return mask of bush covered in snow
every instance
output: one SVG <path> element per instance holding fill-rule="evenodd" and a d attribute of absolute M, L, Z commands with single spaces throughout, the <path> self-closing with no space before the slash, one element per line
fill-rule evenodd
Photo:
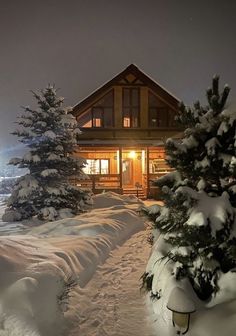
<path fill-rule="evenodd" d="M 236 236 L 235 231 L 236 211 L 234 207 L 236 203 L 236 143 L 235 139 L 236 119 L 236 111 L 230 107 L 224 108 L 230 90 L 226 85 L 223 92 L 219 94 L 219 79 L 216 75 L 213 79 L 212 88 L 207 89 L 208 106 L 202 107 L 198 101 L 193 108 L 186 108 L 184 104 L 180 105 L 178 120 L 185 128 L 183 140 L 168 139 L 166 144 L 167 162 L 175 171 L 157 180 L 155 184 L 162 188 L 162 193 L 165 206 L 156 208 L 156 212 L 151 209 L 146 209 L 155 226 L 162 234 L 167 247 L 162 258 L 174 264 L 171 271 L 176 280 L 188 279 L 199 298 L 205 300 L 218 291 L 221 276 L 235 268 L 236 264 Z M 149 268 L 145 276 L 148 280 L 152 275 L 155 283 L 155 272 Z M 156 287 L 153 294 L 159 292 Z"/>
<path fill-rule="evenodd" d="M 69 209 L 74 215 L 83 209 L 84 205 L 89 199 L 88 193 L 70 185 L 68 181 L 69 177 L 83 175 L 82 168 L 85 162 L 80 158 L 71 156 L 76 151 L 77 143 L 77 137 L 80 132 L 77 126 L 76 120 L 72 115 L 69 108 L 62 108 L 63 98 L 57 96 L 56 89 L 49 85 L 46 89 L 41 91 L 40 94 L 34 93 L 34 97 L 37 99 L 38 108 L 34 110 L 28 107 L 24 107 L 24 113 L 18 120 L 19 128 L 13 134 L 17 135 L 22 143 L 28 147 L 29 151 L 21 158 L 13 158 L 10 163 L 21 168 L 27 168 L 29 173 L 19 178 L 13 189 L 4 218 L 5 221 L 13 218 L 14 212 L 16 213 L 15 220 L 28 218 L 36 215 L 39 219 L 53 220 L 59 216 L 59 212 L 60 208 Z"/>

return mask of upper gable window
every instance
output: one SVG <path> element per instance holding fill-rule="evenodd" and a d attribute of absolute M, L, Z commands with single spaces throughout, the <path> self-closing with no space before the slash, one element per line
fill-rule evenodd
<path fill-rule="evenodd" d="M 159 98 L 152 93 L 150 91 L 148 95 L 149 113 L 149 126 L 152 127 L 167 127 L 168 125 L 168 107 L 163 105 L 163 103 L 158 99 Z"/>
<path fill-rule="evenodd" d="M 140 119 L 139 115 L 140 113 L 140 99 L 139 88 L 123 88 L 123 127 L 130 128 L 135 128 L 140 126 Z"/>
<path fill-rule="evenodd" d="M 151 92 L 149 90 L 148 99 L 149 119 L 149 126 L 154 128 L 157 127 L 177 127 L 177 122 L 176 124 L 175 118 L 176 112 L 163 103 L 160 99 Z"/>
<path fill-rule="evenodd" d="M 113 118 L 114 120 L 114 95 L 113 90 L 111 90 L 80 116 L 77 119 L 79 127 L 88 128 L 94 128 L 113 127 L 114 125 Z"/>

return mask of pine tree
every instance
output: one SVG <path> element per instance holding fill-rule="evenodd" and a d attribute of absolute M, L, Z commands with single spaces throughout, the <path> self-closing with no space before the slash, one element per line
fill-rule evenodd
<path fill-rule="evenodd" d="M 198 101 L 192 108 L 188 108 L 181 102 L 177 119 L 185 130 L 182 140 L 168 139 L 166 145 L 167 163 L 176 170 L 157 180 L 155 184 L 161 188 L 165 205 L 156 214 L 155 225 L 165 236 L 165 240 L 171 246 L 166 258 L 175 262 L 174 273 L 176 279 L 188 278 L 200 299 L 207 299 L 212 293 L 218 291 L 217 282 L 222 272 L 226 272 L 236 266 L 236 240 L 233 229 L 235 222 L 235 211 L 233 207 L 236 203 L 236 114 L 235 110 L 225 107 L 230 87 L 225 86 L 223 92 L 219 94 L 219 76 L 214 76 L 212 86 L 207 91 L 208 106 L 202 107 Z"/>
<path fill-rule="evenodd" d="M 73 156 L 77 146 L 77 137 L 80 132 L 77 126 L 76 120 L 70 112 L 70 108 L 63 108 L 63 98 L 57 96 L 57 91 L 54 87 L 50 85 L 39 93 L 33 93 L 38 105 L 38 109 L 33 109 L 25 106 L 23 115 L 20 116 L 17 122 L 19 128 L 13 133 L 19 137 L 19 141 L 23 143 L 29 150 L 22 158 L 15 158 L 10 160 L 10 164 L 16 165 L 20 168 L 27 168 L 29 173 L 19 178 L 8 201 L 8 205 L 3 220 L 24 219 L 35 216 L 41 219 L 53 220 L 60 217 L 63 211 L 75 214 L 82 210 L 84 204 L 90 199 L 87 193 L 69 184 L 68 180 L 72 175 L 81 176 L 84 163 L 83 159 Z"/>

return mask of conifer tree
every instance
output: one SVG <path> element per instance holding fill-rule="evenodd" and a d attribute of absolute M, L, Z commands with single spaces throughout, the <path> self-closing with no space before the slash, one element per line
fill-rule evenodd
<path fill-rule="evenodd" d="M 219 76 L 214 76 L 211 87 L 207 91 L 208 106 L 204 107 L 197 101 L 192 108 L 187 108 L 182 102 L 179 109 L 177 120 L 185 130 L 181 140 L 168 139 L 166 143 L 167 163 L 176 170 L 157 180 L 155 184 L 161 188 L 165 206 L 159 208 L 156 214 L 155 225 L 165 236 L 165 240 L 171 246 L 166 258 L 175 262 L 174 274 L 177 279 L 188 278 L 200 299 L 207 299 L 212 293 L 217 291 L 217 282 L 222 272 L 227 272 L 236 266 L 236 240 L 234 232 L 235 218 L 236 190 L 236 110 L 225 107 L 230 88 L 226 85 L 221 94 L 219 90 Z"/>
<path fill-rule="evenodd" d="M 73 175 L 80 176 L 83 174 L 82 169 L 84 165 L 84 161 L 80 158 L 72 156 L 77 146 L 77 137 L 80 132 L 77 126 L 76 120 L 71 113 L 70 108 L 63 108 L 63 98 L 57 96 L 57 91 L 54 87 L 50 85 L 39 93 L 33 93 L 38 105 L 38 109 L 32 109 L 29 107 L 24 107 L 24 113 L 18 119 L 17 123 L 19 127 L 13 134 L 17 135 L 20 141 L 28 148 L 28 152 L 21 158 L 14 158 L 9 163 L 19 167 L 28 169 L 28 173 L 20 178 L 17 182 L 9 199 L 8 204 L 3 220 L 8 221 L 24 219 L 35 216 L 41 219 L 53 220 L 66 212 L 75 214 L 82 210 L 85 203 L 90 200 L 87 193 L 69 184 L 68 179 Z"/>

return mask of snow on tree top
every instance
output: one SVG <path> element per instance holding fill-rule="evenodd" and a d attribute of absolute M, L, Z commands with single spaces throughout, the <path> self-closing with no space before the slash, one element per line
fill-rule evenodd
<path fill-rule="evenodd" d="M 25 161 L 34 162 L 40 162 L 41 160 L 39 156 L 40 155 L 35 154 L 34 156 L 31 152 L 26 153 L 23 157 L 24 162 Z"/>
<path fill-rule="evenodd" d="M 72 114 L 68 113 L 69 114 L 65 114 L 61 116 L 61 124 L 65 125 L 69 125 L 73 126 L 77 125 L 77 122 L 75 118 L 74 118 Z"/>
<path fill-rule="evenodd" d="M 192 136 L 190 136 L 187 138 L 183 139 L 182 144 L 186 149 L 186 150 L 189 149 L 193 148 L 198 146 L 198 143 L 196 139 L 191 135 Z"/>
<path fill-rule="evenodd" d="M 210 167 L 211 164 L 209 159 L 206 155 L 202 160 L 198 161 L 199 160 L 195 160 L 195 164 L 194 165 L 195 169 L 199 169 L 197 168 L 203 169 L 209 167 Z"/>
<path fill-rule="evenodd" d="M 223 120 L 221 123 L 217 133 L 218 135 L 222 135 L 222 134 L 227 132 L 229 129 L 229 128 L 233 127 L 233 125 L 236 120 L 236 108 L 235 104 L 231 104 L 227 109 L 223 110 L 221 114 L 223 119 Z"/>
<path fill-rule="evenodd" d="M 46 169 L 42 171 L 41 174 L 43 177 L 52 176 L 50 175 L 55 175 L 59 172 L 58 171 L 57 169 Z"/>
<path fill-rule="evenodd" d="M 219 157 L 223 162 L 223 167 L 227 167 L 232 161 L 232 155 L 227 154 L 223 153 L 221 153 L 220 152 Z"/>
<path fill-rule="evenodd" d="M 207 195 L 204 191 L 194 192 L 195 194 L 195 199 L 198 198 L 198 203 L 193 209 L 187 222 L 186 223 L 191 226 L 205 226 L 209 223 L 212 231 L 212 235 L 215 236 L 217 231 L 223 229 L 226 222 L 233 220 L 235 215 L 234 210 L 230 203 L 228 193 L 224 192 L 220 197 L 211 197 Z"/>
<path fill-rule="evenodd" d="M 228 119 L 228 122 L 230 126 L 233 126 L 233 124 L 236 120 L 236 108 L 235 104 L 230 105 L 227 109 L 225 109 L 222 113 L 222 115 Z"/>
<path fill-rule="evenodd" d="M 198 183 L 197 185 L 197 189 L 200 190 L 204 190 L 206 186 L 206 181 L 203 179 L 205 178 L 201 178 Z"/>
<path fill-rule="evenodd" d="M 214 137 L 210 139 L 205 143 L 205 147 L 207 148 L 207 154 L 210 156 L 214 156 L 216 153 L 216 149 L 217 147 L 221 147 L 221 145 L 217 138 L 215 137 Z"/>
<path fill-rule="evenodd" d="M 55 139 L 56 137 L 56 135 L 53 131 L 49 130 L 45 132 L 44 135 L 45 136 L 51 139 Z"/>
<path fill-rule="evenodd" d="M 182 288 L 178 287 L 174 287 L 170 294 L 169 299 L 167 304 L 167 308 L 171 310 L 171 311 L 183 313 L 190 313 L 195 312 L 195 305 L 193 301 L 189 298 L 187 296 L 185 292 Z"/>
<path fill-rule="evenodd" d="M 19 158 L 12 158 L 11 160 L 10 158 L 9 164 L 16 165 L 18 165 L 21 161 L 23 159 Z"/>
<path fill-rule="evenodd" d="M 52 159 L 52 161 L 56 160 L 60 160 L 60 156 L 54 153 L 50 153 L 47 159 L 51 161 Z"/>

